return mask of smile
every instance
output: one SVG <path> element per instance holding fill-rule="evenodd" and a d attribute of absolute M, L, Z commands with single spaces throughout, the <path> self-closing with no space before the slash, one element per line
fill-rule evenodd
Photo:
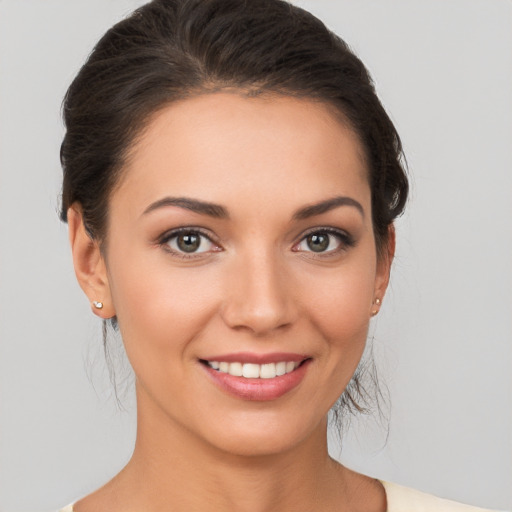
<path fill-rule="evenodd" d="M 294 361 L 282 361 L 274 363 L 260 364 L 236 362 L 214 361 L 204 361 L 211 368 L 219 372 L 231 375 L 237 377 L 241 377 L 253 379 L 271 379 L 293 372 L 302 363 Z"/>
<path fill-rule="evenodd" d="M 200 359 L 199 361 L 213 383 L 224 392 L 236 398 L 245 400 L 262 401 L 275 400 L 290 392 L 302 382 L 312 362 L 312 358 L 305 355 L 286 353 L 261 354 L 240 353 L 236 354 L 219 355 L 206 359 Z"/>

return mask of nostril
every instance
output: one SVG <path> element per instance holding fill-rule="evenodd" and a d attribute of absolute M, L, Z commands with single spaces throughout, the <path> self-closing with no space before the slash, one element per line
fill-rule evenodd
<path fill-rule="evenodd" d="M 231 304 L 223 313 L 224 320 L 229 327 L 237 331 L 248 331 L 256 335 L 264 335 L 270 332 L 278 330 L 282 331 L 289 328 L 293 324 L 293 320 L 288 308 L 285 306 L 264 310 L 260 309 L 256 310 L 247 305 L 237 305 Z"/>
<path fill-rule="evenodd" d="M 251 253 L 251 257 L 240 261 L 240 267 L 234 268 L 230 276 L 229 287 L 226 291 L 225 300 L 221 310 L 221 315 L 224 321 L 229 327 L 238 331 L 246 330 L 257 336 L 264 335 L 272 331 L 285 329 L 292 325 L 298 316 L 293 294 L 289 288 L 290 282 L 286 277 L 286 272 L 276 268 L 277 263 L 274 256 L 261 254 L 257 257 Z"/>

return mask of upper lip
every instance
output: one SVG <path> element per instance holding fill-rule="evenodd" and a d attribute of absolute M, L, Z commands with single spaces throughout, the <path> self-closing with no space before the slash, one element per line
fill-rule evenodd
<path fill-rule="evenodd" d="M 300 362 L 310 357 L 303 354 L 279 352 L 261 354 L 249 352 L 240 352 L 236 353 L 222 354 L 200 358 L 205 361 L 232 362 L 236 362 L 258 364 L 264 364 L 282 362 L 287 362 L 291 361 L 296 362 Z"/>

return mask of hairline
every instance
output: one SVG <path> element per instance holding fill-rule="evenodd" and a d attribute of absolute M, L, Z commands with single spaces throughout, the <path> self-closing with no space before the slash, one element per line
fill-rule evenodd
<path fill-rule="evenodd" d="M 168 100 L 164 100 L 158 105 L 142 115 L 137 119 L 134 134 L 127 138 L 125 147 L 117 162 L 112 168 L 113 184 L 106 199 L 107 207 L 104 222 L 104 228 L 98 239 L 102 252 L 106 253 L 109 227 L 109 208 L 112 197 L 122 185 L 137 152 L 154 120 L 165 110 L 178 103 L 203 96 L 223 93 L 234 94 L 246 99 L 270 99 L 287 97 L 318 104 L 326 108 L 326 113 L 342 126 L 348 129 L 357 138 L 357 153 L 366 172 L 366 179 L 371 191 L 370 174 L 370 159 L 361 136 L 348 117 L 343 111 L 341 102 L 303 91 L 295 90 L 291 88 L 269 86 L 264 83 L 255 83 L 246 86 L 242 85 L 224 84 L 214 81 L 207 81 L 200 86 L 188 89 Z M 374 238 L 377 246 L 377 234 L 374 229 Z M 373 228 L 373 213 L 370 212 L 371 223 Z"/>

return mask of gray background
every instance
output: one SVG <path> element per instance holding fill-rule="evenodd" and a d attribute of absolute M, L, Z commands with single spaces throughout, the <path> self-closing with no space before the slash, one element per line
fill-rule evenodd
<path fill-rule="evenodd" d="M 379 94 L 401 133 L 412 174 L 412 195 L 408 213 L 398 222 L 398 249 L 391 288 L 381 313 L 371 326 L 375 353 L 390 395 L 391 413 L 389 436 L 371 420 L 355 421 L 345 436 L 341 460 L 360 471 L 454 499 L 488 507 L 512 509 L 512 318 L 512 114 L 512 2 L 504 0 L 312 0 L 299 3 L 314 12 L 351 44 L 373 74 Z M 123 399 L 126 411 L 117 410 L 101 350 L 99 326 L 74 279 L 65 226 L 57 221 L 60 172 L 58 154 L 62 131 L 59 110 L 64 91 L 96 40 L 110 25 L 140 3 L 134 0 L 0 0 L 0 512 L 35 512 L 53 510 L 93 490 L 119 470 L 129 458 L 135 434 L 133 401 L 129 391 Z M 339 446 L 332 445 L 333 455 L 340 456 Z"/>

